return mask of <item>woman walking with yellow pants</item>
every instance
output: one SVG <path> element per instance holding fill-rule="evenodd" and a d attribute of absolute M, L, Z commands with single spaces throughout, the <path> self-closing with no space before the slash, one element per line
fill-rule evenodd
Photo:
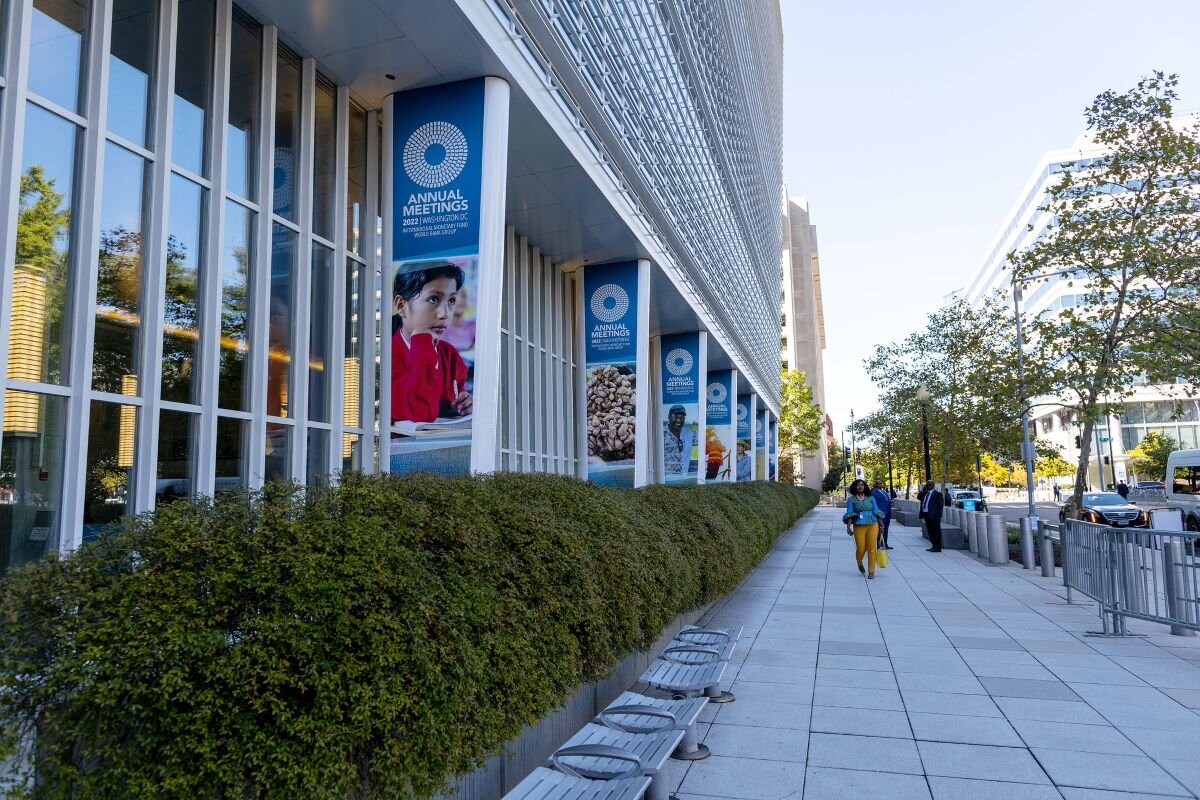
<path fill-rule="evenodd" d="M 859 571 L 867 574 L 869 580 L 875 577 L 877 536 L 879 531 L 878 524 L 884 516 L 869 490 L 866 481 L 858 478 L 851 485 L 843 521 L 854 535 L 856 542 L 856 560 Z M 864 570 L 863 555 L 867 556 L 868 566 Z"/>

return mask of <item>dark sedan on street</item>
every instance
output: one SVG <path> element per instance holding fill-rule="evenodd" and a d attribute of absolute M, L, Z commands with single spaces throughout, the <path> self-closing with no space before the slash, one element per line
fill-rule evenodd
<path fill-rule="evenodd" d="M 1146 528 L 1150 527 L 1149 514 L 1143 509 L 1126 501 L 1123 497 L 1115 492 L 1086 492 L 1082 498 L 1082 512 L 1079 517 L 1084 521 L 1117 527 L 1127 527 Z M 1059 517 L 1060 522 L 1066 520 L 1070 504 L 1065 504 L 1060 507 Z"/>

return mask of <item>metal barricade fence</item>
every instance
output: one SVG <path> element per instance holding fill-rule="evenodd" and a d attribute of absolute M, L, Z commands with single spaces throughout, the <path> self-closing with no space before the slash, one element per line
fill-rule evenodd
<path fill-rule="evenodd" d="M 1116 572 L 1114 579 L 1115 606 L 1121 619 L 1121 632 L 1124 633 L 1124 618 L 1134 618 L 1170 625 L 1174 634 L 1193 635 L 1200 629 L 1200 562 L 1197 557 L 1200 546 L 1200 534 L 1193 532 L 1174 532 L 1110 529 L 1107 536 L 1115 556 Z"/>
<path fill-rule="evenodd" d="M 1098 603 L 1104 632 L 1125 635 L 1128 617 L 1168 625 L 1175 635 L 1193 635 L 1200 630 L 1200 534 L 1169 531 L 1121 529 L 1070 519 L 1059 530 L 1064 584 L 1070 601 L 1072 590 L 1081 592 Z"/>

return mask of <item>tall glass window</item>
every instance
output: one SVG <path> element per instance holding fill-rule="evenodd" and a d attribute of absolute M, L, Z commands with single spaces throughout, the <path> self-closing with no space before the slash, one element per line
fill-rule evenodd
<path fill-rule="evenodd" d="M 206 175 L 207 158 L 206 135 L 208 116 L 210 112 L 214 46 L 215 0 L 180 0 L 178 10 L 176 70 L 174 92 L 172 133 L 172 155 L 174 163 L 198 175 Z"/>
<path fill-rule="evenodd" d="M 336 214 L 334 202 L 337 148 L 337 135 L 336 92 L 333 84 L 318 74 L 316 82 L 315 109 L 313 195 L 313 233 L 329 240 L 333 239 Z"/>
<path fill-rule="evenodd" d="M 249 424 L 237 419 L 219 417 L 217 421 L 216 463 L 214 487 L 216 491 L 232 490 L 244 487 L 247 483 L 246 468 L 246 455 L 248 451 L 248 438 Z"/>
<path fill-rule="evenodd" d="M 194 379 L 200 334 L 199 326 L 201 266 L 204 262 L 203 243 L 205 195 L 207 190 L 180 175 L 171 175 L 168 239 L 165 284 L 161 394 L 164 400 L 194 404 L 198 399 L 199 382 Z"/>
<path fill-rule="evenodd" d="M 301 67 L 300 59 L 284 47 L 280 45 L 277 56 L 277 81 L 276 92 L 274 158 L 274 194 L 273 209 L 276 214 L 293 222 L 297 221 L 296 211 L 297 183 L 300 149 L 300 123 Z"/>
<path fill-rule="evenodd" d="M 223 250 L 221 256 L 221 289 L 222 293 L 219 394 L 219 404 L 223 409 L 248 410 L 249 379 L 247 375 L 250 313 L 249 294 L 251 266 L 254 262 L 253 234 L 255 214 L 234 201 L 227 200 Z"/>
<path fill-rule="evenodd" d="M 349 251 L 364 257 L 363 243 L 371 217 L 366 208 L 367 176 L 367 113 L 352 102 L 349 109 L 348 130 L 348 184 L 346 218 L 347 231 L 346 246 Z"/>
<path fill-rule="evenodd" d="M 266 413 L 271 416 L 284 417 L 289 416 L 289 391 L 292 361 L 292 291 L 297 258 L 297 234 L 284 226 L 277 223 L 272 226 L 272 244 L 269 304 L 269 321 Z"/>
<path fill-rule="evenodd" d="M 308 368 L 309 386 L 309 420 L 321 422 L 329 422 L 329 366 L 332 347 L 332 293 L 333 251 L 315 242 L 312 248 L 312 258 L 308 314 L 310 327 Z"/>
<path fill-rule="evenodd" d="M 5 400 L 0 448 L 0 574 L 9 567 L 36 561 L 59 547 L 59 522 L 65 454 L 66 398 L 10 390 L 5 392 Z"/>
<path fill-rule="evenodd" d="M 91 402 L 83 515 L 83 540 L 88 541 L 95 538 L 120 517 L 133 511 L 133 495 L 138 407 L 131 405 L 95 401 Z"/>
<path fill-rule="evenodd" d="M 310 429 L 308 433 L 306 455 L 306 484 L 312 486 L 326 484 L 330 470 L 328 449 L 329 431 L 321 429 Z"/>
<path fill-rule="evenodd" d="M 114 0 L 113 6 L 110 53 L 109 57 L 108 126 L 110 131 L 142 147 L 148 147 L 152 107 L 154 66 L 157 47 L 157 12 L 160 0 Z"/>
<path fill-rule="evenodd" d="M 191 496 L 194 492 L 193 478 L 194 474 L 197 414 L 163 410 L 160 414 L 155 499 L 156 505 L 163 505 L 177 499 Z"/>
<path fill-rule="evenodd" d="M 73 198 L 79 133 L 76 125 L 31 103 L 27 107 L 20 184 L 15 268 L 11 287 L 12 311 L 7 373 L 10 378 L 57 384 L 65 382 L 70 343 L 69 302 L 73 280 L 72 258 Z"/>
<path fill-rule="evenodd" d="M 261 71 L 261 26 L 235 8 L 233 16 L 231 34 L 229 105 L 227 132 L 227 188 L 230 193 L 252 200 L 256 199 L 255 175 L 257 160 L 255 156 L 258 138 Z"/>
<path fill-rule="evenodd" d="M 70 111 L 79 113 L 82 105 L 83 60 L 85 53 L 85 40 L 90 10 L 89 0 L 34 0 L 31 21 L 28 89 Z"/>
<path fill-rule="evenodd" d="M 362 334 L 362 312 L 364 300 L 370 295 L 365 282 L 368 267 L 351 258 L 346 259 L 346 305 L 343 322 L 344 328 L 343 423 L 346 428 L 357 428 L 362 425 L 361 412 L 361 390 L 363 347 Z"/>
<path fill-rule="evenodd" d="M 106 147 L 102 201 L 100 212 L 100 245 L 97 259 L 96 316 L 92 383 L 95 390 L 125 394 L 126 378 L 132 378 L 136 393 L 142 321 L 144 199 L 147 170 L 145 160 L 111 141 Z"/>

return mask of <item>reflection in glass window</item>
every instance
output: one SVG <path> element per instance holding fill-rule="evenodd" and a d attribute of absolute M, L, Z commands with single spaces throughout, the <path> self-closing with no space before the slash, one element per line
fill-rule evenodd
<path fill-rule="evenodd" d="M 229 105 L 227 125 L 227 187 L 229 192 L 251 200 L 256 199 L 255 179 L 257 135 L 259 128 L 259 103 L 261 76 L 261 26 L 234 8 L 231 35 Z"/>
<path fill-rule="evenodd" d="M 269 302 L 267 387 L 266 412 L 270 416 L 288 417 L 288 403 L 292 357 L 292 311 L 291 306 L 292 290 L 297 258 L 297 234 L 276 222 L 273 226 Z"/>
<path fill-rule="evenodd" d="M 223 409 L 248 410 L 249 382 L 247 377 L 250 312 L 249 305 L 250 270 L 253 263 L 253 234 L 255 213 L 236 203 L 227 199 L 223 247 L 221 257 L 221 289 L 222 290 L 219 395 L 218 402 Z"/>
<path fill-rule="evenodd" d="M 158 0 L 114 0 L 109 65 L 109 81 L 107 119 L 110 131 L 144 147 L 148 146 L 153 85 L 152 77 L 156 53 Z"/>
<path fill-rule="evenodd" d="M 363 348 L 362 333 L 362 309 L 367 290 L 364 284 L 367 267 L 351 258 L 346 259 L 346 307 L 344 317 L 344 344 L 343 393 L 344 401 L 343 424 L 349 428 L 356 428 L 361 426 L 361 393 Z"/>
<path fill-rule="evenodd" d="M 18 230 L 13 281 L 10 287 L 12 304 L 7 373 L 10 378 L 58 384 L 65 382 L 69 347 L 68 311 L 73 273 L 71 259 L 73 194 L 78 132 L 76 125 L 29 103 L 27 109 L 19 193 Z"/>
<path fill-rule="evenodd" d="M 280 45 L 277 56 L 277 77 L 275 118 L 273 207 L 274 213 L 291 221 L 296 222 L 296 182 L 300 149 L 300 106 L 301 78 L 300 59 L 284 47 Z"/>
<path fill-rule="evenodd" d="M 134 476 L 138 407 L 130 405 L 93 401 L 91 407 L 83 507 L 83 542 L 94 539 L 113 523 L 133 510 Z"/>
<path fill-rule="evenodd" d="M 306 462 L 306 484 L 312 486 L 328 484 L 329 469 L 328 464 L 328 450 L 329 432 L 321 429 L 309 429 L 307 437 Z"/>
<path fill-rule="evenodd" d="M 336 95 L 334 85 L 318 74 L 316 82 L 315 105 L 313 195 L 313 232 L 317 235 L 332 241 L 334 235 L 335 213 L 334 203 L 337 143 L 336 130 L 337 119 L 336 110 Z"/>
<path fill-rule="evenodd" d="M 194 473 L 196 430 L 198 415 L 194 414 L 167 410 L 162 410 L 160 415 L 155 496 L 155 506 L 166 505 L 175 500 L 191 496 L 194 492 L 193 477 Z"/>
<path fill-rule="evenodd" d="M 216 491 L 234 490 L 242 488 L 246 485 L 246 455 L 248 451 L 248 438 L 249 424 L 241 420 L 222 417 L 217 417 L 215 487 Z"/>
<path fill-rule="evenodd" d="M 31 19 L 28 90 L 77 114 L 81 110 L 84 43 L 89 15 L 89 3 L 85 0 L 34 0 Z"/>
<path fill-rule="evenodd" d="M 264 481 L 287 481 L 291 479 L 290 464 L 290 445 L 292 433 L 292 425 L 276 422 L 267 422 L 266 431 L 264 477 Z"/>
<path fill-rule="evenodd" d="M 97 260 L 96 314 L 92 382 L 94 390 L 124 394 L 124 382 L 127 377 L 137 383 L 140 334 L 142 326 L 143 245 L 144 200 L 147 170 L 144 159 L 111 142 L 106 145 L 102 202 L 100 212 L 100 244 Z"/>
<path fill-rule="evenodd" d="M 356 434 L 343 434 L 342 453 L 342 472 L 363 471 L 362 460 L 362 437 Z"/>
<path fill-rule="evenodd" d="M 66 398 L 6 390 L 0 446 L 0 575 L 8 568 L 38 560 L 59 547 L 59 519 L 64 461 Z"/>
<path fill-rule="evenodd" d="M 172 125 L 172 157 L 174 163 L 199 175 L 206 175 L 206 132 L 210 103 L 214 39 L 215 9 L 214 0 L 178 0 L 177 52 Z"/>
<path fill-rule="evenodd" d="M 308 314 L 310 324 L 309 333 L 309 420 L 324 422 L 329 422 L 329 383 L 328 369 L 332 348 L 332 325 L 331 314 L 333 251 L 319 244 L 314 243 L 312 253 L 310 296 Z"/>
<path fill-rule="evenodd" d="M 363 239 L 367 231 L 366 226 L 369 222 L 370 216 L 366 211 L 367 173 L 367 112 L 351 103 L 348 124 L 348 184 L 346 217 L 347 233 L 347 248 L 350 252 L 364 256 Z"/>
<path fill-rule="evenodd" d="M 198 403 L 199 382 L 193 379 L 199 344 L 200 285 L 203 260 L 203 243 L 205 195 L 207 191 L 195 183 L 178 175 L 171 175 L 168 239 L 165 284 L 161 397 L 174 402 Z"/>

